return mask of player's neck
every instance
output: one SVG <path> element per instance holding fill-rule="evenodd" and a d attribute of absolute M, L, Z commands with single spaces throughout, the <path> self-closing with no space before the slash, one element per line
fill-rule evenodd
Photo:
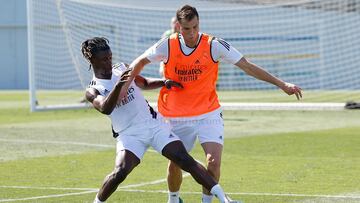
<path fill-rule="evenodd" d="M 109 71 L 104 70 L 101 70 L 94 72 L 96 78 L 101 79 L 107 79 L 107 80 L 111 79 L 112 75 L 112 71 L 111 70 Z"/>
<path fill-rule="evenodd" d="M 184 41 L 187 47 L 191 48 L 195 48 L 197 44 L 198 40 L 199 39 L 191 40 L 185 40 L 184 38 Z"/>
<path fill-rule="evenodd" d="M 190 48 L 195 48 L 199 42 L 199 40 L 201 36 L 201 34 L 198 34 L 196 38 L 192 39 L 190 39 L 186 40 L 183 36 L 179 36 L 183 39 L 180 40 L 183 40 L 183 44 L 184 42 L 186 46 Z"/>

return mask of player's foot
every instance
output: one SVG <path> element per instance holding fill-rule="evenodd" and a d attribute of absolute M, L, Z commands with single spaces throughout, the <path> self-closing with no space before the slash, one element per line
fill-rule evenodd
<path fill-rule="evenodd" d="M 184 203 L 182 199 L 179 197 L 178 199 L 178 203 Z M 170 200 L 167 202 L 170 203 Z M 174 198 L 172 201 L 174 202 Z M 175 199 L 175 201 L 176 201 L 176 200 Z"/>
<path fill-rule="evenodd" d="M 226 194 L 226 201 L 223 203 L 244 203 L 242 201 L 234 200 L 233 200 L 228 196 Z"/>
<path fill-rule="evenodd" d="M 243 203 L 243 202 L 236 200 L 232 200 L 228 201 L 228 203 Z"/>

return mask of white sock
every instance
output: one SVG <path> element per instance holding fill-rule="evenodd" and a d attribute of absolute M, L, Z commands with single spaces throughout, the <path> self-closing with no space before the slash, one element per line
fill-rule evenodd
<path fill-rule="evenodd" d="M 169 190 L 168 196 L 169 194 L 168 199 L 168 203 L 179 203 L 179 191 L 175 192 L 170 192 Z"/>
<path fill-rule="evenodd" d="M 225 203 L 227 202 L 224 191 L 223 190 L 219 184 L 218 184 L 214 186 L 213 186 L 210 191 L 213 195 L 219 199 L 221 203 Z"/>
<path fill-rule="evenodd" d="M 213 198 L 213 195 L 208 195 L 203 193 L 202 196 L 202 203 L 211 203 Z"/>
<path fill-rule="evenodd" d="M 104 203 L 105 201 L 104 202 L 99 200 L 98 197 L 98 195 L 96 195 L 94 202 L 95 203 Z"/>

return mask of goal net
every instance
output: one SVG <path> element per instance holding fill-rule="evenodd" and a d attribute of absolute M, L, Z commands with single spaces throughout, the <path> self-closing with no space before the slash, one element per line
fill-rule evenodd
<path fill-rule="evenodd" d="M 346 101 L 360 101 L 360 0 L 223 0 L 204 0 L 180 1 L 156 0 L 152 1 L 108 0 L 28 0 L 28 34 L 29 66 L 31 109 L 36 110 L 59 108 L 76 108 L 87 105 L 83 100 L 84 90 L 91 79 L 92 73 L 80 50 L 80 45 L 84 40 L 96 36 L 102 36 L 109 39 L 113 54 L 113 62 L 122 62 L 129 63 L 160 39 L 163 32 L 169 28 L 170 19 L 174 16 L 177 9 L 187 3 L 197 8 L 200 16 L 200 31 L 222 38 L 236 48 L 250 60 L 284 80 L 299 85 L 304 91 L 304 99 L 298 103 L 295 97 L 289 97 L 274 86 L 250 77 L 233 65 L 224 62 L 220 64 L 217 86 L 221 100 L 226 108 L 236 109 L 240 108 L 249 109 L 337 109 L 343 108 Z M 141 72 L 144 76 L 159 77 L 159 64 L 150 64 Z"/>

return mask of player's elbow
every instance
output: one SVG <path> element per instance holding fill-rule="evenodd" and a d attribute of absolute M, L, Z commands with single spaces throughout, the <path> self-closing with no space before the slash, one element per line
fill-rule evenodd
<path fill-rule="evenodd" d="M 244 57 L 242 57 L 235 65 L 241 69 L 246 73 L 249 75 L 253 74 L 252 73 L 251 68 L 252 70 L 252 66 L 253 67 L 251 62 L 249 61 Z"/>
<path fill-rule="evenodd" d="M 108 106 L 104 103 L 101 103 L 99 106 L 98 111 L 102 113 L 102 114 L 109 115 L 111 114 L 114 108 L 112 108 Z"/>
<path fill-rule="evenodd" d="M 134 69 L 138 69 L 142 70 L 144 67 L 146 65 L 150 63 L 150 61 L 144 54 L 140 56 L 136 59 L 135 60 L 130 66 L 130 67 L 134 67 Z"/>
<path fill-rule="evenodd" d="M 102 110 L 101 113 L 106 115 L 110 115 L 112 112 L 113 111 L 107 110 Z"/>
<path fill-rule="evenodd" d="M 102 114 L 109 115 L 112 113 L 113 109 L 113 108 L 106 107 L 108 108 L 104 107 L 106 108 L 101 108 L 100 111 Z"/>
<path fill-rule="evenodd" d="M 148 83 L 147 79 L 139 75 L 138 74 L 135 78 L 135 80 L 134 80 L 136 85 L 141 89 L 145 90 L 147 87 L 149 83 Z"/>

